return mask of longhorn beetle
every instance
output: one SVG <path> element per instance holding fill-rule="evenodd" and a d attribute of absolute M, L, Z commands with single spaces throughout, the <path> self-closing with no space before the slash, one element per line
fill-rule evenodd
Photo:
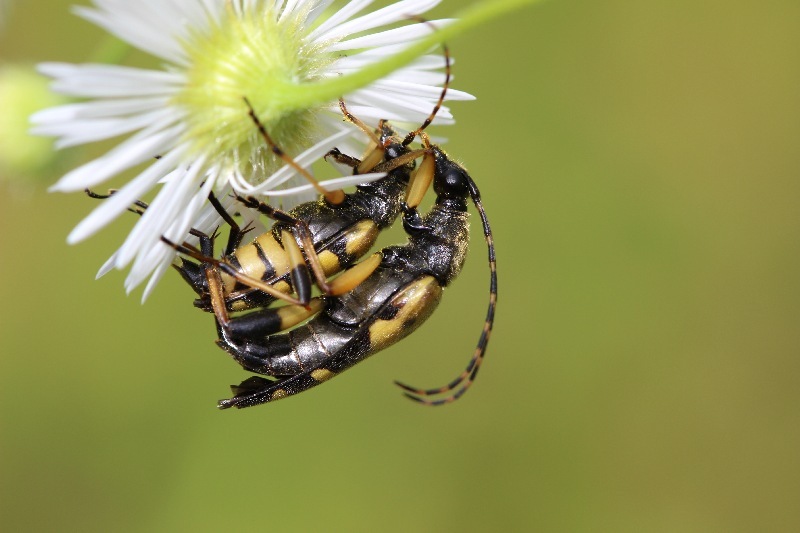
<path fill-rule="evenodd" d="M 466 200 L 470 196 L 480 215 L 487 245 L 490 269 L 490 299 L 484 327 L 472 358 L 464 371 L 446 386 L 433 389 L 420 389 L 396 382 L 409 398 L 427 405 L 441 405 L 458 399 L 471 385 L 482 362 L 493 324 L 497 292 L 495 252 L 490 226 L 476 185 L 464 168 L 450 158 L 423 134 L 426 155 L 433 164 L 425 168 L 432 176 L 437 199 L 431 211 L 422 218 L 415 207 L 404 206 L 403 225 L 409 237 L 407 245 L 386 247 L 374 256 L 379 258 L 380 264 L 366 279 L 345 295 L 316 297 L 310 310 L 294 305 L 258 310 L 232 321 L 225 327 L 218 323 L 219 345 L 247 370 L 268 376 L 272 379 L 254 376 L 231 388 L 235 397 L 218 402 L 220 408 L 247 407 L 276 400 L 308 390 L 408 335 L 430 316 L 438 304 L 442 291 L 459 273 L 466 257 L 469 234 L 469 226 Z M 286 333 L 275 333 L 289 328 L 312 316 L 311 321 Z"/>
<path fill-rule="evenodd" d="M 407 396 L 424 404 L 437 405 L 458 399 L 470 386 L 481 363 L 492 326 L 496 299 L 496 274 L 491 233 L 476 186 L 467 173 L 430 142 L 423 130 L 431 123 L 445 97 L 450 76 L 449 56 L 445 47 L 446 81 L 436 106 L 420 128 L 409 133 L 401 142 L 387 123 L 380 122 L 380 138 L 372 135 L 374 148 L 362 162 L 333 150 L 327 155 L 354 168 L 354 173 L 388 171 L 388 176 L 371 184 L 360 185 L 355 195 L 326 191 L 274 143 L 245 99 L 251 117 L 273 152 L 299 171 L 325 195 L 323 200 L 302 205 L 287 214 L 251 198 L 237 197 L 243 204 L 277 220 L 272 231 L 256 238 L 253 243 L 238 247 L 247 229 L 242 230 L 212 195 L 208 198 L 231 229 L 224 259 L 213 259 L 213 237 L 191 230 L 200 240 L 202 250 L 165 241 L 179 251 L 200 261 L 200 265 L 184 260 L 178 270 L 200 296 L 195 305 L 215 312 L 221 345 L 250 370 L 238 343 L 243 338 L 246 346 L 266 346 L 265 335 L 289 328 L 321 311 L 304 329 L 310 332 L 315 324 L 338 325 L 336 306 L 353 306 L 360 296 L 373 304 L 363 306 L 351 328 L 360 328 L 349 338 L 340 330 L 338 339 L 347 341 L 323 367 L 286 376 L 277 371 L 261 371 L 279 379 L 275 382 L 254 377 L 234 389 L 237 397 L 220 403 L 220 407 L 253 405 L 301 392 L 359 361 L 409 334 L 435 310 L 440 292 L 460 271 L 466 252 L 467 226 L 447 223 L 445 204 L 450 208 L 458 194 L 446 181 L 460 173 L 467 188 L 460 195 L 461 212 L 466 219 L 466 196 L 471 196 L 482 218 L 491 267 L 490 305 L 483 332 L 469 366 L 458 378 L 443 388 L 423 390 L 396 383 L 405 389 Z M 410 242 L 405 247 L 391 247 L 352 268 L 329 284 L 325 278 L 353 263 L 371 247 L 379 231 L 391 224 L 401 211 Z M 423 220 L 415 210 L 433 179 L 439 197 L 433 210 Z M 409 272 L 419 275 L 434 268 L 439 274 L 421 286 L 404 279 Z M 310 300 L 310 281 L 306 260 L 326 297 Z M 344 101 L 339 102 L 345 116 L 368 134 L 372 131 L 347 111 Z M 424 139 L 425 149 L 411 152 L 407 147 L 418 135 Z M 297 304 L 276 309 L 264 308 L 277 298 Z M 261 310 L 230 319 L 227 312 L 257 308 Z M 420 168 L 412 178 L 413 160 L 424 155 Z M 382 300 L 373 290 L 385 294 L 392 286 L 399 289 Z M 386 314 L 394 310 L 406 318 L 402 323 Z M 441 400 L 427 397 L 455 391 L 461 384 L 461 388 Z M 278 259 L 282 267 L 270 269 L 269 259 Z M 435 254 L 444 250 L 453 256 L 449 261 Z M 147 204 L 137 201 L 135 212 L 141 213 Z M 395 305 L 409 301 L 404 314 Z M 426 286 L 432 291 L 426 297 L 418 292 Z M 372 337 L 377 327 L 385 336 Z M 299 298 L 287 296 L 293 287 Z M 286 335 L 273 335 L 270 339 L 283 339 Z M 409 253 L 395 256 L 395 249 Z M 265 242 L 272 253 L 267 257 Z M 299 352 L 288 356 L 303 357 Z"/>

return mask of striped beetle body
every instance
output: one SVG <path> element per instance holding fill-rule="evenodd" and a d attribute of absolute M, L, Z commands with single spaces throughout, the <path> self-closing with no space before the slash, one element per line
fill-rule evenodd
<path fill-rule="evenodd" d="M 395 165 L 383 179 L 358 185 L 354 193 L 346 194 L 339 203 L 333 204 L 324 198 L 302 204 L 287 213 L 274 209 L 253 199 L 240 199 L 250 207 L 267 211 L 267 215 L 277 220 L 272 229 L 258 236 L 250 242 L 229 251 L 220 261 L 241 274 L 264 283 L 287 295 L 297 290 L 292 275 L 294 264 L 285 246 L 284 232 L 292 233 L 299 225 L 308 236 L 307 247 L 314 250 L 324 279 L 352 265 L 370 250 L 381 231 L 391 226 L 400 213 L 410 178 L 416 165 L 413 160 L 396 164 L 397 159 L 412 152 L 402 144 L 388 123 L 382 123 L 380 138 L 383 163 L 374 168 L 378 170 Z M 247 281 L 238 280 L 229 269 L 220 272 L 222 293 L 227 311 L 235 312 L 267 306 L 282 296 L 260 290 Z M 197 263 L 184 259 L 177 269 L 198 295 L 195 306 L 208 311 L 213 311 L 212 295 L 208 285 L 207 267 L 214 265 L 204 261 Z M 239 241 L 244 232 L 233 223 L 229 243 Z M 201 244 L 211 238 L 201 235 Z M 206 255 L 213 255 L 213 245 Z"/>
<path fill-rule="evenodd" d="M 176 268 L 199 296 L 194 305 L 215 314 L 220 345 L 246 369 L 269 377 L 253 377 L 232 388 L 235 397 L 220 401 L 219 408 L 254 406 L 303 392 L 404 338 L 426 320 L 437 307 L 443 290 L 459 273 L 466 257 L 469 233 L 467 198 L 471 197 L 481 217 L 489 253 L 490 275 L 490 302 L 481 337 L 466 369 L 448 385 L 433 389 L 419 389 L 397 382 L 408 397 L 425 405 L 441 405 L 458 399 L 471 385 L 482 362 L 493 324 L 497 290 L 494 247 L 489 225 L 477 188 L 466 171 L 430 142 L 423 130 L 431 123 L 444 99 L 450 76 L 449 56 L 445 47 L 446 80 L 438 102 L 422 126 L 400 140 L 388 124 L 382 122 L 377 137 L 339 102 L 345 117 L 372 137 L 374 149 L 361 161 L 333 150 L 327 155 L 354 168 L 354 173 L 387 172 L 386 178 L 359 185 L 355 194 L 323 190 L 310 175 L 275 145 L 245 98 L 251 117 L 273 153 L 302 173 L 324 196 L 286 213 L 251 198 L 236 197 L 245 205 L 277 221 L 271 230 L 242 246 L 240 242 L 249 229 L 241 229 L 213 195 L 208 198 L 231 229 L 224 257 L 214 258 L 214 238 L 192 229 L 191 234 L 200 239 L 200 249 L 162 239 L 169 245 L 198 262 L 185 259 Z M 401 212 L 409 241 L 405 245 L 389 247 L 356 264 L 373 245 L 380 231 L 391 225 Z M 424 218 L 416 210 L 432 181 L 437 195 L 436 204 Z M 312 300 L 310 268 L 323 295 Z M 406 148 L 419 135 L 425 147 L 416 151 Z M 140 215 L 148 207 L 141 201 L 130 209 Z M 278 298 L 295 305 L 271 306 Z M 249 310 L 247 314 L 231 317 L 229 313 Z M 328 284 L 327 277 L 346 270 Z M 416 172 L 414 160 L 424 157 Z M 90 197 L 105 197 L 88 191 Z"/>
<path fill-rule="evenodd" d="M 277 317 L 291 307 L 263 309 L 241 317 L 227 328 L 218 327 L 219 337 L 218 344 L 246 369 L 269 377 L 252 377 L 232 388 L 235 397 L 219 402 L 219 408 L 254 406 L 297 394 L 321 383 L 410 334 L 430 316 L 438 304 L 443 290 L 458 275 L 465 261 L 469 237 L 469 225 L 466 200 L 471 196 L 480 213 L 489 250 L 491 274 L 490 302 L 483 332 L 467 369 L 455 380 L 444 387 L 427 390 L 414 388 L 398 383 L 410 398 L 428 405 L 438 405 L 452 401 L 461 396 L 471 384 L 482 361 L 493 323 L 497 287 L 494 251 L 490 230 L 477 188 L 465 170 L 436 147 L 428 147 L 435 163 L 434 188 L 437 193 L 436 203 L 426 217 L 420 217 L 415 208 L 406 208 L 403 219 L 409 239 L 406 245 L 385 247 L 380 253 L 380 264 L 374 272 L 350 292 L 336 297 L 324 296 L 315 300 L 321 310 L 307 323 L 286 333 L 274 333 L 285 326 Z M 447 393 L 447 397 L 438 399 L 427 398 Z"/>

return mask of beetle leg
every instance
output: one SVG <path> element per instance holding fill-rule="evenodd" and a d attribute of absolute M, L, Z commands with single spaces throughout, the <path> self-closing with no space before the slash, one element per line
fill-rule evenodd
<path fill-rule="evenodd" d="M 330 295 L 337 296 L 342 295 L 352 290 L 370 276 L 378 267 L 381 263 L 383 255 L 379 252 L 350 268 L 329 282 Z"/>
<path fill-rule="evenodd" d="M 182 264 L 178 265 L 174 263 L 171 265 L 192 288 L 201 297 L 208 293 L 209 287 L 207 271 L 211 264 L 205 262 L 195 263 L 184 258 L 180 258 Z M 214 242 L 217 236 L 216 232 L 210 236 L 192 228 L 189 233 L 198 238 L 200 243 L 200 250 L 185 242 L 183 243 L 183 247 L 201 256 L 213 256 Z"/>
<path fill-rule="evenodd" d="M 84 191 L 90 198 L 97 199 L 107 199 L 114 195 L 117 191 L 117 189 L 109 189 L 107 194 L 103 195 L 86 188 Z M 140 200 L 136 200 L 133 204 L 137 208 L 129 207 L 128 211 L 141 216 L 148 207 L 148 204 Z"/>
<path fill-rule="evenodd" d="M 385 147 L 373 130 L 368 127 L 359 119 L 349 112 L 343 99 L 340 97 L 339 102 L 340 109 L 347 120 L 351 122 L 364 132 L 370 139 L 363 158 L 357 165 L 353 166 L 355 174 L 363 174 L 371 171 L 383 160 L 385 153 Z"/>
<path fill-rule="evenodd" d="M 294 290 L 301 302 L 308 302 L 311 298 L 311 278 L 305 262 L 305 258 L 292 233 L 283 229 L 281 233 L 281 242 L 288 255 L 289 260 L 290 274 Z"/>
<path fill-rule="evenodd" d="M 406 203 L 408 207 L 415 208 L 419 206 L 430 187 L 434 179 L 435 167 L 435 162 L 434 155 L 429 152 L 425 152 L 422 162 L 418 168 L 412 174 L 406 190 Z"/>
<path fill-rule="evenodd" d="M 320 364 L 311 368 L 294 375 L 277 377 L 279 379 L 269 379 L 258 376 L 252 376 L 237 385 L 230 385 L 235 397 L 218 401 L 218 409 L 227 409 L 232 407 L 241 408 L 249 407 L 277 400 L 303 392 L 330 379 L 335 376 L 336 372 L 330 369 L 324 364 Z"/>
<path fill-rule="evenodd" d="M 208 290 L 207 275 L 205 271 L 208 265 L 203 261 L 199 264 L 181 258 L 181 265 L 172 265 L 199 296 L 206 294 Z M 192 227 L 189 233 L 199 239 L 200 245 L 199 250 L 187 242 L 183 242 L 181 246 L 185 249 L 202 256 L 213 256 L 214 242 L 217 236 L 216 232 L 210 236 Z M 209 199 L 220 214 L 239 234 L 243 234 L 235 222 L 211 193 Z M 140 200 L 135 200 L 128 211 L 141 216 L 150 205 Z M 85 192 L 90 198 L 104 200 L 116 194 L 117 189 L 109 189 L 107 194 L 99 194 L 87 188 Z"/>
<path fill-rule="evenodd" d="M 323 157 L 327 162 L 327 158 L 330 157 L 338 163 L 348 166 L 355 169 L 361 164 L 361 160 L 343 153 L 337 148 L 333 148 L 327 153 Z"/>
<path fill-rule="evenodd" d="M 224 255 L 230 255 L 240 246 L 242 239 L 246 233 L 252 230 L 252 227 L 241 228 L 235 220 L 222 205 L 213 192 L 210 192 L 208 198 L 209 202 L 214 208 L 220 216 L 230 227 L 229 235 L 225 250 Z"/>
<path fill-rule="evenodd" d="M 223 337 L 223 342 L 234 343 L 234 339 L 261 339 L 271 334 L 290 329 L 318 313 L 323 307 L 324 303 L 322 299 L 318 297 L 311 300 L 307 307 L 299 305 L 290 305 L 260 309 L 243 315 L 231 318 L 227 325 L 227 335 Z"/>
<path fill-rule="evenodd" d="M 248 114 L 256 126 L 259 132 L 274 155 L 281 159 L 290 166 L 312 184 L 316 190 L 326 198 L 326 200 L 335 205 L 344 201 L 345 194 L 341 189 L 332 191 L 327 190 L 311 175 L 309 171 L 302 167 L 290 156 L 284 152 L 274 141 L 258 118 L 253 107 L 247 97 L 244 97 L 244 102 L 248 109 Z"/>

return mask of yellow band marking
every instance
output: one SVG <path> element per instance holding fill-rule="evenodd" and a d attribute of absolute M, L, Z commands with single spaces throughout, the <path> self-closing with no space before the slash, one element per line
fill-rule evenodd
<path fill-rule="evenodd" d="M 332 378 L 335 374 L 331 371 L 327 369 L 318 369 L 311 372 L 311 377 L 316 381 L 321 383 L 326 381 Z"/>

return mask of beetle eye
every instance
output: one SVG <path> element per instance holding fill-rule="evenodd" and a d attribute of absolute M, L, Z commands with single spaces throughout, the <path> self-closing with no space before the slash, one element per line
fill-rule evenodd
<path fill-rule="evenodd" d="M 469 195 L 468 181 L 463 170 L 454 165 L 435 178 L 434 189 L 437 194 L 454 197 L 465 197 Z"/>
<path fill-rule="evenodd" d="M 406 150 L 402 148 L 399 144 L 395 143 L 390 143 L 385 149 L 385 159 L 388 161 L 396 158 L 406 152 Z"/>

